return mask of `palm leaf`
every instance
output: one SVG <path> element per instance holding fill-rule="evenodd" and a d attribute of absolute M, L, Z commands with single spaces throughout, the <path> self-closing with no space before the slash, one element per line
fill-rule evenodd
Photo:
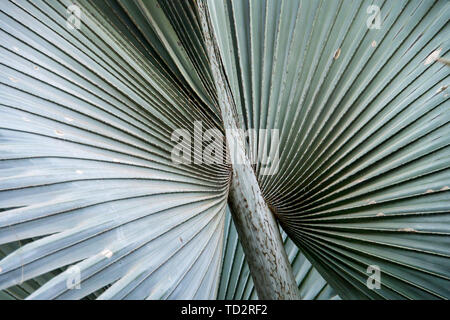
<path fill-rule="evenodd" d="M 171 154 L 174 144 L 170 136 L 175 129 L 184 128 L 192 133 L 194 120 L 203 120 L 205 126 L 215 127 L 219 119 L 211 102 L 213 98 L 200 80 L 210 69 L 197 69 L 204 73 L 193 72 L 195 62 L 176 43 L 180 41 L 162 13 L 157 26 L 147 10 L 133 11 L 143 3 L 94 2 L 82 1 L 78 4 L 83 8 L 82 27 L 78 30 L 66 29 L 66 11 L 69 1 L 17 1 L 4 3 L 0 10 L 1 64 L 0 68 L 1 96 L 1 146 L 0 243 L 5 244 L 40 237 L 8 254 L 0 263 L 0 288 L 4 289 L 70 265 L 75 265 L 80 272 L 79 290 L 68 288 L 69 271 L 60 273 L 34 291 L 30 298 L 82 298 L 103 288 L 100 298 L 214 298 L 217 292 L 229 173 L 227 165 L 214 166 L 189 164 L 180 165 L 172 163 Z M 131 19 L 142 22 L 137 27 Z"/>
<path fill-rule="evenodd" d="M 280 129 L 280 170 L 274 175 L 262 175 L 260 166 L 255 167 L 264 197 L 273 209 L 283 228 L 323 276 L 343 298 L 450 298 L 449 208 L 450 150 L 448 89 L 449 68 L 435 61 L 437 56 L 448 57 L 450 4 L 446 1 L 220 1 L 208 0 L 209 12 L 242 127 L 261 129 Z M 262 155 L 269 136 L 249 136 L 248 155 Z M 381 29 L 367 29 L 367 7 L 378 4 L 381 14 Z M 381 269 L 381 290 L 372 290 L 366 285 L 368 277 L 367 268 L 373 264 Z"/>
<path fill-rule="evenodd" d="M 5 1 L 0 9 L 0 275 L 0 299 L 20 298 L 61 299 L 258 298 L 235 229 L 226 210 L 230 179 L 230 165 L 207 165 L 193 152 L 196 163 L 174 164 L 170 155 L 177 142 L 170 138 L 175 129 L 183 129 L 193 135 L 193 122 L 202 121 L 205 130 L 223 127 L 214 79 L 196 1 L 136 0 L 78 1 L 82 10 L 81 29 L 67 28 L 69 0 Z M 443 1 L 205 0 L 208 11 L 233 100 L 237 120 L 243 129 L 280 129 L 280 170 L 267 174 L 259 164 L 253 168 L 264 197 L 283 228 L 283 238 L 302 299 L 364 298 L 379 299 L 450 298 L 449 208 L 450 151 L 448 87 L 449 69 L 443 61 L 448 61 L 450 4 Z M 250 158 L 260 157 L 272 136 L 249 136 L 246 149 Z M 369 265 L 381 268 L 381 289 L 372 291 L 366 284 Z M 381 29 L 367 28 L 368 6 L 380 7 Z M 73 264 L 79 272 L 78 289 L 68 287 Z M 198 151 L 203 147 L 194 145 L 192 151 Z"/>

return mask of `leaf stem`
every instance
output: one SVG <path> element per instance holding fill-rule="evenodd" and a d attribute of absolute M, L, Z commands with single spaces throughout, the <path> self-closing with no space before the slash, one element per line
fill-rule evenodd
<path fill-rule="evenodd" d="M 234 221 L 239 235 L 259 299 L 300 299 L 297 285 L 288 259 L 286 254 L 276 220 L 262 196 L 255 174 L 245 151 L 244 138 L 238 128 L 237 120 L 233 108 L 234 104 L 229 89 L 210 21 L 206 1 L 199 0 L 197 3 L 211 68 L 218 95 L 222 118 L 227 134 L 227 143 L 231 159 L 233 159 L 233 175 L 229 189 L 229 203 Z"/>

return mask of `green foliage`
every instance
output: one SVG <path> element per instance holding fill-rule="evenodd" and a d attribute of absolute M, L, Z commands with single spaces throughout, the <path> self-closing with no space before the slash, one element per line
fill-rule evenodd
<path fill-rule="evenodd" d="M 139 0 L 77 1 L 81 9 L 80 28 L 68 27 L 70 1 L 20 0 L 2 2 L 0 14 L 0 285 L 0 299 L 72 299 L 89 298 L 112 299 L 257 299 L 237 234 L 226 210 L 230 175 L 230 165 L 176 164 L 171 161 L 172 131 L 182 128 L 193 134 L 193 121 L 202 121 L 204 129 L 223 128 L 219 106 L 195 1 Z M 448 66 L 450 2 L 444 1 L 206 0 L 239 124 L 244 129 L 278 129 L 280 133 L 280 164 L 278 173 L 263 176 L 257 164 L 254 169 L 264 197 L 285 231 L 282 236 L 303 299 L 421 299 L 450 298 L 450 111 L 448 97 L 449 70 Z M 269 137 L 248 137 L 247 155 L 260 155 Z M 381 289 L 372 291 L 366 284 L 371 264 L 381 268 Z M 381 28 L 367 28 L 368 6 L 380 7 Z M 70 289 L 67 284 L 73 278 L 67 267 L 78 267 L 80 289 Z"/>

